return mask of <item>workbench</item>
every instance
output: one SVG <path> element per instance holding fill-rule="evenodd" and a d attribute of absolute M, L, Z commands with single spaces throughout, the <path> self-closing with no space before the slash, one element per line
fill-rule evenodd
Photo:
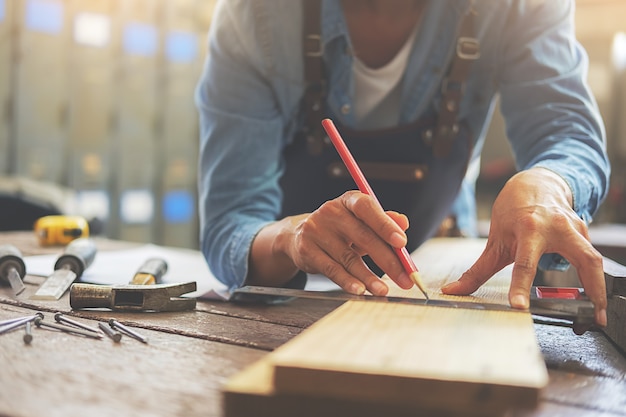
<path fill-rule="evenodd" d="M 16 298 L 8 287 L 0 287 L 0 320 L 42 312 L 49 321 L 56 310 L 88 325 L 114 318 L 147 336 L 150 343 L 144 344 L 128 337 L 116 344 L 110 339 L 94 340 L 58 332 L 34 329 L 34 339 L 29 346 L 22 341 L 23 330 L 0 335 L 0 415 L 12 417 L 45 416 L 223 416 L 222 387 L 229 378 L 291 339 L 313 323 L 339 306 L 339 301 L 301 299 L 275 306 L 245 305 L 200 299 L 194 311 L 163 313 L 128 313 L 104 311 L 71 311 L 67 294 L 57 301 L 34 301 L 27 299 L 45 278 L 26 275 L 26 291 Z M 513 416 L 626 416 L 626 357 L 600 332 L 589 332 L 577 337 L 570 328 L 536 323 L 536 335 L 549 372 L 549 385 L 542 391 L 538 409 L 514 411 Z M 33 234 L 28 232 L 0 232 L 0 244 L 11 243 L 19 248 L 24 256 L 57 252 L 59 248 L 43 248 L 38 245 Z M 119 249 L 131 244 L 97 238 L 99 250 Z"/>

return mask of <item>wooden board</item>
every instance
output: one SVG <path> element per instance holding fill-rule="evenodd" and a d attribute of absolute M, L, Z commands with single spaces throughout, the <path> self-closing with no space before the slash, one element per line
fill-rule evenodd
<path fill-rule="evenodd" d="M 528 312 L 471 310 L 400 304 L 352 301 L 345 304 L 272 353 L 264 364 L 248 375 L 246 383 L 242 385 L 240 379 L 225 387 L 225 398 L 238 397 L 238 408 L 245 406 L 246 388 L 254 398 L 269 397 L 284 405 L 291 403 L 290 398 L 322 398 L 327 401 L 375 404 L 407 410 L 436 410 L 440 412 L 482 415 L 499 415 L 512 407 L 535 407 L 540 391 L 548 382 L 547 371 L 536 340 L 531 316 Z M 494 303 L 508 305 L 507 295 L 510 282 L 511 266 L 502 270 L 472 296 L 460 297 L 441 294 L 440 287 L 456 279 L 469 268 L 482 251 L 486 242 L 482 239 L 433 239 L 413 254 L 432 298 Z M 402 290 L 387 279 L 391 295 L 418 298 L 422 297 L 417 288 Z M 255 392 L 249 380 L 255 380 L 264 387 L 264 393 Z M 227 400 L 226 405 L 227 417 L 242 414 L 230 414 Z"/>
<path fill-rule="evenodd" d="M 50 417 L 85 416 L 95 417 L 118 416 L 149 416 L 222 417 L 220 388 L 223 382 L 240 370 L 265 356 L 265 351 L 160 331 L 141 328 L 133 328 L 150 339 L 146 345 L 126 336 L 118 344 L 107 338 L 96 340 L 34 327 L 32 344 L 26 345 L 22 340 L 24 329 L 0 335 L 0 416 L 25 417 L 43 416 Z M 0 320 L 33 314 L 33 310 L 0 304 Z M 78 322 L 97 327 L 97 321 L 78 318 Z M 52 314 L 45 312 L 46 321 L 54 322 Z"/>
<path fill-rule="evenodd" d="M 512 265 L 507 266 L 498 272 L 486 283 L 470 296 L 454 296 L 442 294 L 440 288 L 449 283 L 457 280 L 465 271 L 469 269 L 482 252 L 486 244 L 486 239 L 478 238 L 436 238 L 430 240 L 411 254 L 419 270 L 423 280 L 428 290 L 430 298 L 435 299 L 457 300 L 467 302 L 491 303 L 508 305 L 508 291 L 511 279 Z M 416 286 L 408 290 L 403 290 L 386 277 L 383 278 L 389 286 L 389 296 L 396 296 L 418 298 L 425 298 Z"/>
<path fill-rule="evenodd" d="M 280 393 L 275 390 L 274 383 L 274 368 L 271 360 L 272 353 L 251 365 L 229 380 L 223 389 L 223 399 L 224 417 L 318 417 L 322 416 L 329 417 L 379 417 L 383 416 L 404 417 L 455 417 L 453 413 L 430 410 L 420 410 L 395 404 L 389 404 L 372 401 L 367 399 L 358 401 L 342 398 L 331 398 L 312 395 L 290 394 Z"/>
<path fill-rule="evenodd" d="M 531 317 L 528 313 L 511 311 L 506 312 L 428 307 L 400 304 L 355 301 L 347 303 L 274 352 L 272 359 L 275 368 L 274 383 L 277 392 L 309 394 L 330 397 L 358 400 L 368 399 L 384 403 L 453 411 L 475 410 L 479 414 L 502 412 L 511 407 L 533 407 L 537 404 L 539 390 L 547 384 L 547 371 L 536 341 Z"/>

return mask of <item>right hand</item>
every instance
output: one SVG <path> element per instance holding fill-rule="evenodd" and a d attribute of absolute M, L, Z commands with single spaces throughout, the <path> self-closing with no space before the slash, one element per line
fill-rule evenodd
<path fill-rule="evenodd" d="M 407 289 L 414 285 L 402 266 L 392 247 L 404 247 L 407 242 L 405 231 L 409 226 L 407 217 L 397 212 L 384 212 L 373 198 L 358 191 L 349 191 L 338 197 L 325 203 L 312 213 L 287 218 L 280 222 L 282 229 L 278 234 L 274 243 L 274 251 L 278 251 L 288 257 L 296 268 L 309 273 L 325 275 L 349 293 L 362 294 L 367 290 L 376 295 L 382 296 L 387 294 L 389 288 L 368 267 L 362 257 L 367 255 L 395 282 L 402 288 Z"/>

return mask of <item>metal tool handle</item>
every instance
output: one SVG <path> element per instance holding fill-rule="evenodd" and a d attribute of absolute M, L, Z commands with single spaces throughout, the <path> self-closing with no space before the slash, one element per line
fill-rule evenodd
<path fill-rule="evenodd" d="M 22 258 L 22 255 L 18 248 L 10 244 L 0 245 L 0 281 L 8 282 L 10 272 L 14 269 L 18 273 L 20 278 L 23 278 L 26 274 L 26 269 L 25 264 Z"/>
<path fill-rule="evenodd" d="M 137 271 L 130 283 L 133 285 L 149 285 L 161 283 L 163 275 L 167 272 L 168 266 L 166 261 L 160 258 L 151 258 L 144 262 Z"/>
<path fill-rule="evenodd" d="M 72 309 L 95 308 L 111 308 L 113 291 L 111 286 L 104 286 L 89 284 L 74 283 L 70 289 L 70 305 Z"/>
<path fill-rule="evenodd" d="M 81 238 L 74 240 L 67 245 L 64 252 L 57 260 L 54 267 L 55 270 L 64 269 L 69 269 L 75 273 L 77 278 L 81 277 L 85 269 L 91 265 L 95 257 L 97 249 L 94 240 L 87 238 Z"/>

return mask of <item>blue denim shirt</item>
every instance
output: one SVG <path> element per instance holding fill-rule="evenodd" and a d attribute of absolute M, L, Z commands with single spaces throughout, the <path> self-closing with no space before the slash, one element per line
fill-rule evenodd
<path fill-rule="evenodd" d="M 201 249 L 215 277 L 232 288 L 242 285 L 247 274 L 249 249 L 257 232 L 279 215 L 282 196 L 278 181 L 283 170 L 282 150 L 292 139 L 297 126 L 296 117 L 305 86 L 301 43 L 302 23 L 301 1 L 293 0 L 224 0 L 218 2 L 212 21 L 208 57 L 195 95 L 200 117 L 199 200 Z M 460 118 L 467 123 L 476 136 L 471 166 L 478 166 L 485 133 L 492 113 L 495 94 L 499 93 L 508 136 L 518 170 L 541 166 L 558 173 L 571 186 L 575 211 L 588 223 L 607 192 L 609 170 L 602 120 L 586 82 L 587 56 L 575 39 L 573 21 L 574 1 L 475 0 L 476 35 L 480 42 L 481 56 L 473 65 L 460 109 Z M 448 61 L 456 48 L 456 30 L 470 3 L 463 0 L 435 0 L 428 3 L 404 76 L 400 123 L 410 123 L 439 105 L 441 83 Z M 339 0 L 322 0 L 322 43 L 329 81 L 328 106 L 342 124 L 357 128 L 353 111 L 353 90 L 351 45 Z M 476 222 L 474 192 L 475 172 L 467 175 L 460 194 L 453 208 L 465 233 L 473 236 Z"/>

